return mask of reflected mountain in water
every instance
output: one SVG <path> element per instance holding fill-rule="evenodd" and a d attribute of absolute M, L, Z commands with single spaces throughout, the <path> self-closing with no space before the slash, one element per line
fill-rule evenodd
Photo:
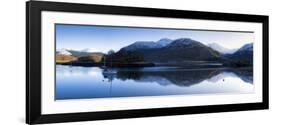
<path fill-rule="evenodd" d="M 180 67 L 181 68 L 174 67 L 167 69 L 168 68 L 164 68 L 162 69 L 161 67 L 156 69 L 154 68 L 148 69 L 146 68 L 145 70 L 141 68 L 137 69 L 115 69 L 117 72 L 113 74 L 103 74 L 104 78 L 110 80 L 108 81 L 113 81 L 114 79 L 118 79 L 123 81 L 130 80 L 134 80 L 135 82 L 146 83 L 157 83 L 160 85 L 164 86 L 171 85 L 175 85 L 184 87 L 188 87 L 202 82 L 206 80 L 212 82 L 216 83 L 219 81 L 224 81 L 226 76 L 227 77 L 238 77 L 245 82 L 253 84 L 253 73 L 252 68 L 234 69 L 223 69 L 225 68 L 217 69 L 218 68 L 212 69 L 187 69 Z"/>
<path fill-rule="evenodd" d="M 253 84 L 253 69 L 251 68 L 247 68 L 249 69 L 238 70 L 234 70 L 234 72 L 238 77 L 239 75 L 239 78 L 243 80 L 245 82 Z"/>
<path fill-rule="evenodd" d="M 252 68 L 207 68 L 191 69 L 184 67 L 156 67 L 134 68 L 112 68 L 86 67 L 72 66 L 56 65 L 56 100 L 71 99 L 105 98 L 112 97 L 128 97 L 149 96 L 172 95 L 206 94 L 225 93 L 250 93 L 254 91 L 253 78 L 253 73 Z"/>

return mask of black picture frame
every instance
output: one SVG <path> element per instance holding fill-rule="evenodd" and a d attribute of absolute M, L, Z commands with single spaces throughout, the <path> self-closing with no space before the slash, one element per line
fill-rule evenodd
<path fill-rule="evenodd" d="M 269 81 L 268 77 L 269 59 L 268 55 L 269 45 L 269 17 L 262 15 L 233 14 L 225 13 L 191 11 L 175 10 L 161 9 L 147 8 L 125 7 L 116 6 L 94 5 L 86 4 L 68 3 L 56 2 L 28 1 L 26 4 L 26 123 L 30 124 L 51 123 L 81 121 L 112 119 L 145 117 L 158 116 L 177 115 L 187 114 L 208 113 L 218 112 L 241 111 L 248 110 L 269 109 L 269 86 L 268 88 Z M 41 58 L 41 11 L 77 12 L 82 13 L 96 13 L 105 14 L 128 15 L 140 16 L 163 17 L 187 19 L 202 19 L 211 20 L 230 21 L 253 22 L 262 23 L 262 33 L 263 49 L 262 62 L 263 66 L 262 97 L 262 102 L 258 103 L 229 104 L 219 105 L 191 106 L 193 107 L 177 107 L 161 108 L 145 109 L 133 110 L 111 111 L 93 112 L 79 113 L 53 114 L 43 115 L 41 112 Z"/>

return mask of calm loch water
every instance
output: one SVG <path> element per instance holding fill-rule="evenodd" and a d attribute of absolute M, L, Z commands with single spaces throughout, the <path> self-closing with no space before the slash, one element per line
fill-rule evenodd
<path fill-rule="evenodd" d="M 148 96 L 175 95 L 204 94 L 214 94 L 225 93 L 229 94 L 233 93 L 237 94 L 244 93 L 252 93 L 254 90 L 252 68 L 231 69 L 227 68 L 218 68 L 190 69 L 182 67 L 160 67 L 138 68 L 130 68 L 112 69 L 113 73 L 106 73 L 103 69 L 96 67 L 83 67 L 56 65 L 56 94 L 55 96 L 56 100 L 73 99 L 107 98 L 110 97 L 125 97 Z"/>

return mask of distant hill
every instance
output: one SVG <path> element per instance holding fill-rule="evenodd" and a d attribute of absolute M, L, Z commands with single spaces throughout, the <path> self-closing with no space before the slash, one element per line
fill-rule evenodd
<path fill-rule="evenodd" d="M 235 53 L 231 54 L 226 54 L 224 57 L 230 62 L 238 66 L 254 65 L 253 64 L 253 43 L 248 43 L 250 44 L 246 44 L 236 51 Z"/>
<path fill-rule="evenodd" d="M 206 45 L 213 49 L 223 54 L 231 54 L 235 52 L 236 51 L 238 50 L 236 49 L 230 49 L 223 47 L 220 45 L 216 43 L 213 43 Z"/>
<path fill-rule="evenodd" d="M 215 60 L 219 58 L 220 57 L 220 53 L 205 45 L 197 41 L 187 38 L 180 38 L 182 39 L 177 39 L 172 41 L 168 44 L 166 46 L 160 47 L 147 48 L 131 49 L 122 48 L 118 53 L 124 53 L 122 54 L 130 53 L 134 53 L 143 56 L 144 60 L 151 62 L 170 62 L 191 61 L 204 61 Z M 130 45 L 134 45 L 136 43 L 134 43 Z"/>
<path fill-rule="evenodd" d="M 70 55 L 58 54 L 56 54 L 56 62 L 59 63 L 66 63 L 74 61 L 76 61 L 78 58 L 74 56 Z"/>

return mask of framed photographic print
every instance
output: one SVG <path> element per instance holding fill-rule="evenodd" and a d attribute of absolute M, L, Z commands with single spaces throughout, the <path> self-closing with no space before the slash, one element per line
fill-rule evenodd
<path fill-rule="evenodd" d="M 268 16 L 191 11 L 113 6 L 52 2 L 30 1 L 26 3 L 26 27 L 27 44 L 26 53 L 27 58 L 26 87 L 26 123 L 31 124 L 80 121 L 158 116 L 217 112 L 268 109 Z"/>

